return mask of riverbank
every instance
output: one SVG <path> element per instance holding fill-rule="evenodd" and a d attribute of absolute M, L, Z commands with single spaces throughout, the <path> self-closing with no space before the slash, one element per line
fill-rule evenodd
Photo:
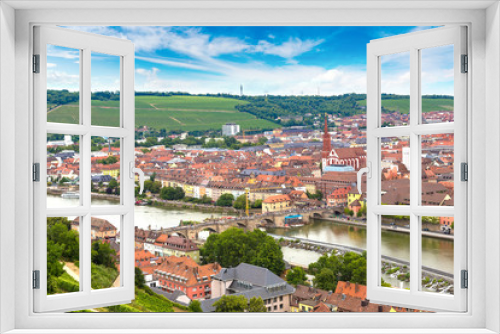
<path fill-rule="evenodd" d="M 330 221 L 347 225 L 366 227 L 368 224 L 357 221 L 339 218 L 322 218 L 319 220 Z M 433 238 L 450 240 L 454 240 L 454 236 L 451 234 L 445 234 L 441 232 L 421 231 L 422 235 Z M 382 225 L 381 228 L 383 230 L 409 234 L 411 229 L 396 225 Z"/>
<path fill-rule="evenodd" d="M 157 207 L 170 208 L 189 209 L 198 211 L 202 212 L 215 213 L 219 213 L 225 215 L 233 215 L 240 216 L 244 214 L 244 210 L 239 210 L 232 207 L 223 207 L 186 202 L 180 201 L 170 201 L 158 199 L 152 199 L 152 204 L 150 205 Z"/>
<path fill-rule="evenodd" d="M 280 242 L 280 246 L 292 249 L 298 249 L 318 253 L 319 255 L 330 254 L 332 253 L 338 255 L 348 252 L 354 252 L 360 254 L 366 249 L 337 244 L 326 243 L 303 238 L 289 237 L 267 233 Z M 422 266 L 422 285 L 425 291 L 441 293 L 453 293 L 454 285 L 454 277 L 452 273 L 448 273 L 431 267 Z M 386 281 L 390 280 L 393 285 L 397 282 L 401 282 L 409 285 L 409 275 L 410 265 L 409 261 L 404 260 L 382 255 L 382 274 L 386 276 Z M 307 269 L 309 265 L 301 264 L 295 260 L 290 264 L 294 266 L 299 266 Z"/>
<path fill-rule="evenodd" d="M 170 209 L 186 209 L 193 210 L 206 213 L 219 213 L 224 215 L 228 215 L 241 216 L 245 213 L 244 210 L 239 210 L 232 207 L 222 207 L 211 205 L 200 204 L 188 202 L 180 201 L 168 201 L 153 197 L 154 198 L 150 198 L 152 206 Z M 103 200 L 119 202 L 121 197 L 118 195 L 99 193 L 91 192 L 91 198 L 94 199 Z M 47 187 L 47 194 L 60 196 L 61 194 L 71 191 L 67 188 L 63 188 Z"/>

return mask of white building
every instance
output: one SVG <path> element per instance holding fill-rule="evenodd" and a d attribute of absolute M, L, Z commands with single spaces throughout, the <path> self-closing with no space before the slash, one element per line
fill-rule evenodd
<path fill-rule="evenodd" d="M 225 136 L 233 136 L 240 132 L 240 127 L 238 124 L 232 123 L 226 123 L 226 124 L 222 126 L 222 135 Z"/>
<path fill-rule="evenodd" d="M 402 150 L 402 161 L 404 165 L 405 165 L 409 172 L 410 170 L 410 147 L 403 147 Z"/>

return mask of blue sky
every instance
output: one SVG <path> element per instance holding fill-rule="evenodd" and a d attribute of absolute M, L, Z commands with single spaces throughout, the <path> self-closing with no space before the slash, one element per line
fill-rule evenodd
<path fill-rule="evenodd" d="M 239 88 L 242 84 L 245 94 L 253 95 L 270 94 L 293 95 L 325 95 L 366 92 L 366 44 L 371 40 L 426 29 L 425 27 L 149 27 L 68 27 L 74 29 L 132 40 L 136 49 L 136 91 L 183 91 L 193 93 L 226 93 L 239 94 Z M 431 50 L 425 58 L 423 52 L 423 93 L 428 94 L 453 94 L 452 65 L 449 61 L 453 49 L 449 47 L 444 47 L 439 50 Z M 49 71 L 49 88 L 77 89 L 78 75 L 78 52 L 51 46 L 48 53 Z M 405 55 L 393 55 L 382 61 L 384 91 L 389 93 L 408 94 L 409 80 L 409 69 Z M 117 58 L 103 55 L 94 55 L 92 61 L 92 91 L 118 89 Z"/>

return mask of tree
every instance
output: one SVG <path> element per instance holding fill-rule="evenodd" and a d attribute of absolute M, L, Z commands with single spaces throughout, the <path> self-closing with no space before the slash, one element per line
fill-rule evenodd
<path fill-rule="evenodd" d="M 93 241 L 91 249 L 91 253 L 92 263 L 100 265 L 104 265 L 106 267 L 116 269 L 115 264 L 115 260 L 114 258 L 116 254 L 115 250 L 112 249 L 109 244 L 99 241 Z"/>
<path fill-rule="evenodd" d="M 162 187 L 160 193 L 160 197 L 165 200 L 180 200 L 184 198 L 185 196 L 184 190 L 182 188 L 178 187 L 172 188 L 174 187 Z"/>
<path fill-rule="evenodd" d="M 261 297 L 260 296 L 258 297 L 252 297 L 249 302 L 248 308 L 248 312 L 266 312 L 267 310 L 266 306 L 265 306 L 263 301 Z"/>
<path fill-rule="evenodd" d="M 144 145 L 148 147 L 153 146 L 158 144 L 158 139 L 155 137 L 148 137 L 147 139 L 146 137 L 146 141 Z"/>
<path fill-rule="evenodd" d="M 150 191 L 151 193 L 158 194 L 160 191 L 162 187 L 161 186 L 161 182 L 157 181 L 154 181 L 148 180 L 144 182 L 144 190 L 146 191 Z"/>
<path fill-rule="evenodd" d="M 439 217 L 423 216 L 422 219 L 422 223 L 425 223 L 435 225 L 439 224 Z"/>
<path fill-rule="evenodd" d="M 141 269 L 139 267 L 135 267 L 135 286 L 138 288 L 143 288 L 145 285 L 145 279 Z"/>
<path fill-rule="evenodd" d="M 66 218 L 47 218 L 47 239 L 56 245 L 61 249 L 60 260 L 74 261 L 78 260 L 79 256 L 79 232 L 70 229 L 70 221 Z"/>
<path fill-rule="evenodd" d="M 212 199 L 212 198 L 206 195 L 202 195 L 204 196 L 201 199 L 201 203 L 204 204 L 211 204 L 213 200 Z"/>
<path fill-rule="evenodd" d="M 250 205 L 252 206 L 250 207 L 255 208 L 262 208 L 262 202 L 264 202 L 260 199 L 258 199 Z"/>
<path fill-rule="evenodd" d="M 246 263 L 266 268 L 278 275 L 282 273 L 285 267 L 283 259 L 283 254 L 279 245 L 273 238 L 263 231 L 257 230 L 250 232 L 244 232 L 243 230 L 233 227 L 219 234 L 210 234 L 207 240 L 200 250 L 203 263 L 209 263 L 218 262 L 225 268 L 235 267 L 241 263 Z"/>
<path fill-rule="evenodd" d="M 323 196 L 322 192 L 318 190 L 315 190 L 317 191 L 313 194 L 312 194 L 308 191 L 307 190 L 306 194 L 310 200 L 311 199 L 322 200 Z"/>
<path fill-rule="evenodd" d="M 269 269 L 269 270 L 278 275 L 279 275 L 283 272 L 285 268 L 283 258 L 283 254 L 281 250 L 281 246 L 271 237 L 269 237 L 259 244 L 257 255 L 252 264 Z"/>
<path fill-rule="evenodd" d="M 299 267 L 294 267 L 287 273 L 286 278 L 287 282 L 295 286 L 299 285 L 304 285 L 307 279 L 306 274 L 303 268 Z"/>
<path fill-rule="evenodd" d="M 320 273 L 316 275 L 313 282 L 315 287 L 328 291 L 334 291 L 336 287 L 337 283 L 337 280 L 332 270 L 327 268 L 323 268 L 320 272 Z"/>
<path fill-rule="evenodd" d="M 317 262 L 309 264 L 309 273 L 315 275 L 314 286 L 319 288 L 334 287 L 330 290 L 335 290 L 338 278 L 344 281 L 366 285 L 366 251 L 361 254 L 362 255 L 352 252 L 348 252 L 343 255 L 338 255 L 332 254 L 329 256 L 326 254 L 320 257 Z M 324 271 L 324 269 L 330 270 L 333 274 L 333 279 L 330 275 L 330 272 Z"/>
<path fill-rule="evenodd" d="M 242 195 L 241 195 L 234 201 L 233 206 L 234 208 L 242 210 L 246 208 L 246 195 L 244 194 Z"/>
<path fill-rule="evenodd" d="M 219 206 L 223 206 L 227 207 L 232 206 L 232 204 L 234 200 L 234 196 L 231 194 L 225 193 L 227 194 L 222 194 L 216 202 L 216 205 Z"/>
<path fill-rule="evenodd" d="M 59 180 L 59 185 L 61 185 L 61 187 L 64 183 L 69 182 L 71 182 L 69 181 L 71 180 L 66 177 L 62 177 L 60 181 Z"/>
<path fill-rule="evenodd" d="M 260 137 L 258 141 L 259 146 L 260 145 L 265 145 L 263 144 L 267 143 L 268 139 L 265 137 Z"/>
<path fill-rule="evenodd" d="M 362 215 L 366 215 L 367 211 L 367 207 L 365 202 L 364 201 L 361 208 L 358 212 L 358 217 L 360 217 L 359 215 L 361 212 L 361 217 Z"/>
<path fill-rule="evenodd" d="M 108 187 L 112 189 L 114 189 L 118 187 L 118 181 L 117 183 L 116 178 L 115 180 L 114 178 L 110 180 L 108 184 Z"/>
<path fill-rule="evenodd" d="M 201 304 L 199 300 L 192 300 L 189 305 L 188 307 L 191 312 L 203 312 L 201 306 Z"/>
<path fill-rule="evenodd" d="M 240 295 L 224 295 L 212 305 L 215 307 L 215 312 L 244 312 L 247 307 L 247 300 L 244 296 Z"/>
<path fill-rule="evenodd" d="M 343 281 L 348 281 L 354 283 L 358 283 L 366 286 L 367 264 L 366 259 L 366 251 L 364 251 L 362 255 L 352 252 L 346 252 L 342 258 L 342 264 L 340 268 L 340 275 Z"/>

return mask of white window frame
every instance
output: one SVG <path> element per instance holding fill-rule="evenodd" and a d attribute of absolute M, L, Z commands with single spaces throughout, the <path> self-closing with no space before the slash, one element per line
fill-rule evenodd
<path fill-rule="evenodd" d="M 33 183 L 34 211 L 34 270 L 39 270 L 39 288 L 34 291 L 34 312 L 67 311 L 128 303 L 134 299 L 134 185 L 135 176 L 132 169 L 135 165 L 134 149 L 135 145 L 134 92 L 134 46 L 130 41 L 50 26 L 34 26 L 34 53 L 39 55 L 39 73 L 33 74 L 34 94 L 34 162 L 40 163 L 39 182 Z M 45 217 L 67 217 L 76 216 L 80 217 L 79 231 L 80 249 L 79 292 L 51 295 L 47 295 L 47 226 Z M 79 89 L 80 93 L 79 106 L 80 115 L 78 124 L 47 123 L 47 45 L 56 45 L 79 50 L 80 54 Z M 63 208 L 47 208 L 47 171 L 45 167 L 47 159 L 46 134 L 80 135 L 80 201 L 78 206 Z M 91 290 L 91 215 L 120 215 L 120 287 Z M 120 64 L 120 98 L 119 127 L 110 127 L 91 125 L 91 63 L 92 51 L 118 57 Z M 106 206 L 92 206 L 90 202 L 91 196 L 90 182 L 91 176 L 91 136 L 120 137 L 120 174 L 121 192 L 119 204 Z"/>
<path fill-rule="evenodd" d="M 0 4 L 0 64 L 3 75 L 0 79 L 1 109 L 0 135 L 1 229 L 0 238 L 1 291 L 0 316 L 2 332 L 15 329 L 15 333 L 35 333 L 47 328 L 52 333 L 77 333 L 69 328 L 92 329 L 94 333 L 129 332 L 141 332 L 137 325 L 168 332 L 233 332 L 237 329 L 257 329 L 261 333 L 303 333 L 305 328 L 309 332 L 390 333 L 430 332 L 437 333 L 491 333 L 500 331 L 499 273 L 500 269 L 499 255 L 500 181 L 498 170 L 500 154 L 497 150 L 485 150 L 486 139 L 490 147 L 500 147 L 499 131 L 500 83 L 500 11 L 496 2 L 406 2 L 390 3 L 382 1 L 358 2 L 339 1 L 328 3 L 304 2 L 226 3 L 222 5 L 215 2 L 197 3 L 195 8 L 188 3 L 141 3 L 142 10 L 122 9 L 135 6 L 132 2 L 51 2 L 25 2 L 9 1 Z M 30 178 L 31 136 L 25 135 L 32 132 L 30 101 L 25 97 L 31 95 L 30 80 L 31 29 L 34 24 L 53 24 L 72 25 L 84 24 L 95 25 L 319 25 L 424 25 L 465 24 L 469 26 L 471 68 L 474 72 L 469 78 L 469 131 L 472 135 L 468 144 L 471 151 L 469 220 L 475 228 L 469 228 L 469 251 L 470 286 L 468 290 L 469 308 L 467 313 L 405 314 L 272 314 L 265 315 L 233 314 L 229 315 L 213 314 L 32 314 L 31 270 L 32 264 L 27 247 L 33 241 L 30 236 L 32 224 L 31 202 L 25 198 L 32 190 Z M 493 254 L 490 264 L 485 266 L 486 246 Z M 485 219 L 485 201 L 489 206 L 488 220 Z M 15 135 L 15 150 L 12 149 L 11 135 Z M 14 12 L 10 5 L 26 9 Z M 15 169 L 5 160 L 15 160 Z M 15 187 L 15 199 L 8 198 Z M 14 107 L 16 116 L 15 120 L 10 119 Z M 4 209 L 15 205 L 15 212 Z M 59 8 L 62 10 L 39 10 L 44 8 Z"/>
<path fill-rule="evenodd" d="M 467 107 L 467 73 L 461 73 L 461 56 L 467 54 L 466 26 L 458 26 L 442 27 L 380 39 L 372 40 L 367 47 L 367 77 L 368 81 L 367 104 L 367 150 L 369 171 L 367 183 L 367 264 L 367 298 L 377 303 L 429 310 L 441 310 L 462 312 L 467 309 L 466 301 L 467 291 L 461 287 L 460 280 L 461 270 L 467 270 L 467 237 L 467 182 L 461 180 L 461 163 L 467 163 L 467 129 L 466 125 Z M 422 259 L 421 219 L 423 216 L 454 217 L 456 223 L 454 231 L 454 295 L 433 293 L 421 291 Z M 454 122 L 430 124 L 422 124 L 421 95 L 421 50 L 430 49 L 447 45 L 453 45 L 454 101 Z M 454 134 L 454 206 L 423 206 L 421 202 L 422 184 L 421 155 L 421 136 L 430 134 Z M 382 215 L 402 215 L 410 217 L 410 290 L 381 287 L 381 219 Z M 410 124 L 406 126 L 382 127 L 381 121 L 382 67 L 382 56 L 407 52 L 410 57 Z M 404 137 L 410 140 L 410 158 L 412 167 L 410 181 L 410 205 L 384 205 L 381 201 L 382 186 L 381 177 L 381 141 L 382 137 Z"/>

